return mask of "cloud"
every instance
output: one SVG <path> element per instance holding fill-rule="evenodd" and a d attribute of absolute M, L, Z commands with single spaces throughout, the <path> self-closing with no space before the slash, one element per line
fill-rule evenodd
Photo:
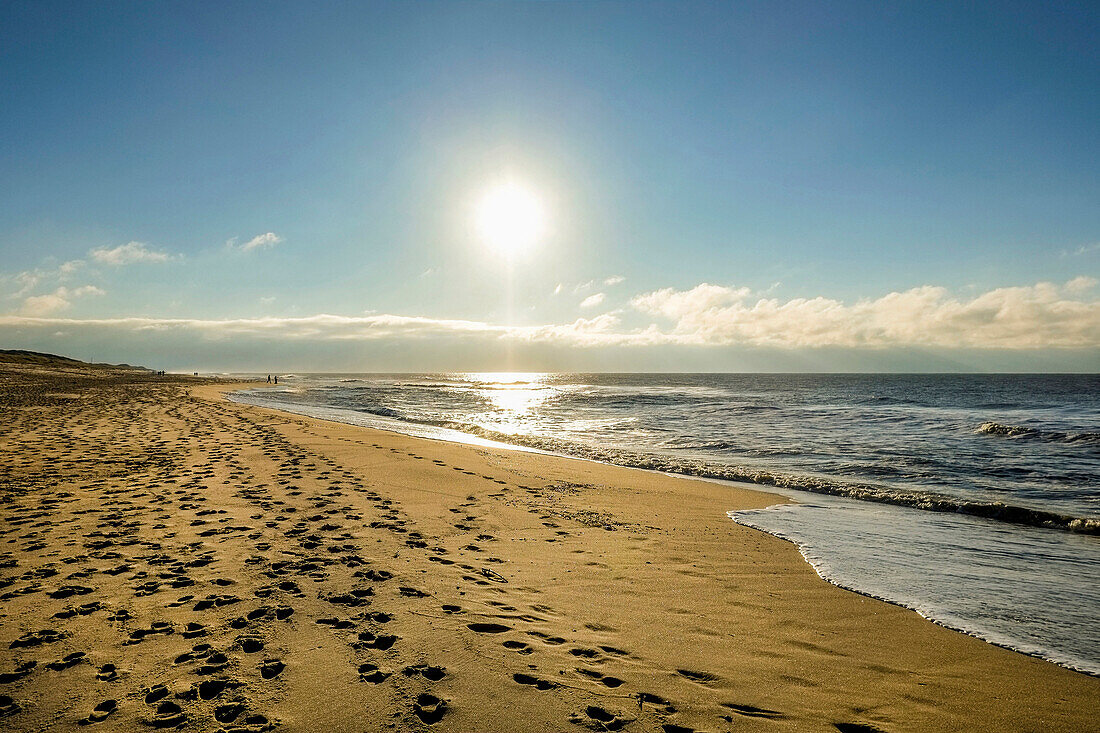
<path fill-rule="evenodd" d="M 1061 254 L 1063 257 L 1072 256 L 1081 256 L 1100 251 L 1100 242 L 1099 242 L 1079 246 L 1079 247 L 1074 250 L 1063 250 Z"/>
<path fill-rule="evenodd" d="M 1042 282 L 1029 286 L 998 288 L 964 300 L 953 296 L 945 288 L 927 285 L 849 304 L 830 298 L 762 299 L 750 304 L 748 288 L 731 288 L 704 283 L 686 291 L 664 289 L 636 296 L 630 303 L 638 311 L 672 321 L 672 329 L 664 334 L 681 343 L 704 345 L 743 345 L 781 347 L 919 347 L 1021 349 L 1060 348 L 1094 348 L 1100 345 L 1100 300 L 1078 297 L 1097 283 L 1092 278 L 1075 278 L 1064 285 Z"/>
<path fill-rule="evenodd" d="M 589 296 L 583 299 L 580 304 L 580 308 L 589 308 L 598 306 L 605 300 L 605 293 L 600 292 Z"/>
<path fill-rule="evenodd" d="M 15 275 L 10 278 L 18 288 L 10 297 L 17 298 L 24 296 L 36 287 L 45 275 L 39 271 L 23 271 Z"/>
<path fill-rule="evenodd" d="M 1082 293 L 1091 289 L 1099 283 L 1096 278 L 1085 276 L 1079 276 L 1072 279 L 1065 284 L 1066 291 L 1070 293 Z"/>
<path fill-rule="evenodd" d="M 79 319 L 50 316 L 68 306 L 71 297 L 96 292 L 79 288 L 26 299 L 19 315 L 0 316 L 0 337 L 11 331 L 49 333 L 60 330 L 106 340 L 128 334 L 174 334 L 178 339 L 211 341 L 251 339 L 269 342 L 411 341 L 460 343 L 464 345 L 509 342 L 583 348 L 674 346 L 713 348 L 732 346 L 780 349 L 852 348 L 866 352 L 892 348 L 994 349 L 1005 350 L 1100 349 L 1100 300 L 1095 293 L 1096 280 L 1081 276 L 1061 285 L 1045 282 L 1032 285 L 999 288 L 967 297 L 954 296 L 945 288 L 927 285 L 849 303 L 825 297 L 752 300 L 749 289 L 703 283 L 686 291 L 668 288 L 640 294 L 631 301 L 633 311 L 605 313 L 563 324 L 512 326 L 476 321 L 372 313 L 361 316 L 324 315 L 229 319 L 123 318 Z"/>
<path fill-rule="evenodd" d="M 32 296 L 25 299 L 19 312 L 24 315 L 31 316 L 44 316 L 67 308 L 72 304 L 69 300 L 55 292 L 55 293 Z"/>
<path fill-rule="evenodd" d="M 19 312 L 25 316 L 45 316 L 70 307 L 71 299 L 91 295 L 105 295 L 105 290 L 92 285 L 87 285 L 72 289 L 60 287 L 51 293 L 28 297 L 24 300 Z"/>
<path fill-rule="evenodd" d="M 269 337 L 292 340 L 303 339 L 337 340 L 400 337 L 414 338 L 453 334 L 477 334 L 500 335 L 509 332 L 509 327 L 493 326 L 483 322 L 385 314 L 362 316 L 347 316 L 320 314 L 312 316 L 223 319 L 201 319 L 130 317 L 97 319 L 47 318 L 16 316 L 0 316 L 0 326 L 70 328 L 108 329 L 125 331 L 186 332 L 211 338 L 230 338 L 242 336 Z"/>
<path fill-rule="evenodd" d="M 246 252 L 258 249 L 274 247 L 285 240 L 273 232 L 266 232 L 266 233 L 258 235 L 241 245 L 239 249 Z M 231 247 L 236 245 L 237 238 L 233 238 L 226 243 Z"/>
<path fill-rule="evenodd" d="M 53 281 L 57 282 L 67 280 L 73 275 L 85 264 L 83 260 L 76 259 L 64 262 L 55 268 L 37 268 L 20 272 L 10 275 L 0 273 L 0 285 L 12 284 L 16 289 L 6 297 L 16 299 L 21 298 L 29 293 L 45 281 Z"/>
<path fill-rule="evenodd" d="M 636 296 L 631 301 L 631 305 L 640 311 L 676 320 L 698 314 L 708 312 L 742 299 L 750 294 L 750 288 L 739 288 L 735 289 L 703 283 L 687 291 L 678 291 L 672 288 L 667 288 Z"/>
<path fill-rule="evenodd" d="M 160 263 L 170 261 L 174 257 L 165 252 L 149 249 L 147 245 L 141 242 L 132 241 L 128 243 L 113 248 L 103 247 L 96 248 L 89 251 L 89 256 L 96 262 L 112 266 L 120 266 L 137 263 Z"/>
<path fill-rule="evenodd" d="M 607 286 L 613 286 L 621 283 L 625 281 L 625 277 L 619 275 L 616 275 L 605 278 L 604 283 Z"/>
<path fill-rule="evenodd" d="M 85 264 L 83 260 L 76 259 L 64 262 L 58 268 L 58 272 L 59 276 L 64 277 L 71 276 Z"/>

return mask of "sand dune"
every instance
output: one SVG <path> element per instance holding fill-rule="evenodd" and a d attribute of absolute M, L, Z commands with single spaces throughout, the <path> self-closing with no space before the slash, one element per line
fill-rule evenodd
<path fill-rule="evenodd" d="M 728 521 L 725 511 L 775 503 L 773 495 L 572 460 L 426 441 L 228 403 L 221 385 L 111 370 L 92 373 L 18 364 L 4 369 L 0 394 L 0 727 L 8 730 L 113 730 L 458 731 L 997 730 L 1089 730 L 1100 716 L 1100 681 L 937 627 L 908 611 L 832 587 L 817 578 L 791 545 Z"/>

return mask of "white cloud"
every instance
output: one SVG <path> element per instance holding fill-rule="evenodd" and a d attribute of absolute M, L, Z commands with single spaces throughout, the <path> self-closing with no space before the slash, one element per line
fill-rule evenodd
<path fill-rule="evenodd" d="M 133 241 L 113 248 L 101 247 L 93 249 L 89 252 L 89 256 L 98 263 L 114 266 L 119 266 L 143 262 L 154 263 L 166 262 L 174 258 L 166 252 L 149 249 L 147 245 L 141 242 Z"/>
<path fill-rule="evenodd" d="M 619 275 L 616 275 L 605 278 L 604 283 L 607 286 L 613 286 L 621 283 L 625 281 L 625 277 Z"/>
<path fill-rule="evenodd" d="M 1096 286 L 1098 282 L 1096 278 L 1085 276 L 1079 276 L 1072 279 L 1065 284 L 1066 291 L 1070 293 L 1082 293 Z"/>
<path fill-rule="evenodd" d="M 243 251 L 250 251 L 257 249 L 273 247 L 284 241 L 283 238 L 277 235 L 273 232 L 268 232 L 254 237 L 239 247 Z M 236 238 L 229 240 L 235 244 Z"/>
<path fill-rule="evenodd" d="M 18 288 L 10 297 L 17 298 L 25 295 L 35 288 L 44 276 L 40 271 L 23 271 L 11 277 L 11 279 Z"/>
<path fill-rule="evenodd" d="M 1068 256 L 1080 256 L 1100 251 L 1100 242 L 1083 245 L 1074 250 L 1065 250 L 1061 253 L 1063 257 Z"/>
<path fill-rule="evenodd" d="M 72 304 L 69 300 L 55 292 L 55 293 L 29 297 L 25 299 L 19 312 L 24 315 L 29 316 L 44 316 L 67 308 Z"/>
<path fill-rule="evenodd" d="M 927 285 L 850 303 L 824 297 L 750 300 L 749 289 L 703 284 L 688 290 L 665 289 L 637 295 L 632 301 L 633 313 L 610 312 L 564 324 L 509 326 L 476 321 L 379 314 L 352 317 L 324 314 L 311 316 L 238 319 L 180 319 L 152 318 L 76 319 L 49 316 L 67 307 L 72 296 L 97 292 L 79 288 L 26 299 L 19 315 L 0 316 L 0 335 L 7 329 L 83 332 L 105 339 L 128 333 L 175 333 L 184 338 L 210 340 L 247 338 L 274 341 L 342 341 L 452 339 L 465 343 L 508 341 L 578 347 L 685 345 L 699 347 L 743 346 L 785 348 L 849 347 L 871 349 L 920 347 L 1017 350 L 1100 349 L 1100 297 L 1088 294 L 1097 284 L 1092 278 L 1076 278 L 1063 285 L 1043 282 L 1028 286 L 999 288 L 967 297 L 954 296 L 944 288 Z M 649 315 L 659 322 L 627 326 L 622 319 Z"/>
<path fill-rule="evenodd" d="M 688 291 L 666 289 L 640 295 L 630 302 L 638 310 L 674 322 L 667 336 L 681 343 L 705 345 L 740 344 L 781 347 L 924 347 L 1038 349 L 1100 347 L 1100 300 L 1074 298 L 1096 283 L 1089 278 L 1076 278 L 1061 286 L 1044 282 L 1031 286 L 998 288 L 967 299 L 954 298 L 945 288 L 927 285 L 849 304 L 828 298 L 764 299 L 748 303 L 749 289 L 702 284 Z"/>
<path fill-rule="evenodd" d="M 601 292 L 602 293 L 596 293 L 587 297 L 581 301 L 580 306 L 582 308 L 591 308 L 599 305 L 605 300 L 605 294 Z"/>
<path fill-rule="evenodd" d="M 631 301 L 631 305 L 643 312 L 664 316 L 671 319 L 679 319 L 694 314 L 710 311 L 747 297 L 751 291 L 748 287 L 735 289 L 703 283 L 687 291 L 678 291 L 672 288 L 667 288 L 636 296 Z"/>
<path fill-rule="evenodd" d="M 27 297 L 20 308 L 20 314 L 33 317 L 44 316 L 71 307 L 71 299 L 91 295 L 104 295 L 105 291 L 93 285 L 86 285 L 72 290 L 61 286 L 51 293 Z"/>
<path fill-rule="evenodd" d="M 76 259 L 64 262 L 55 268 L 41 267 L 9 275 L 0 273 L 0 286 L 11 284 L 16 290 L 7 294 L 7 298 L 18 299 L 24 297 L 45 282 L 52 281 L 56 284 L 69 279 L 85 264 L 83 260 Z"/>
<path fill-rule="evenodd" d="M 58 269 L 59 275 L 63 277 L 71 276 L 73 274 L 85 264 L 83 260 L 73 260 L 67 261 L 61 264 Z"/>

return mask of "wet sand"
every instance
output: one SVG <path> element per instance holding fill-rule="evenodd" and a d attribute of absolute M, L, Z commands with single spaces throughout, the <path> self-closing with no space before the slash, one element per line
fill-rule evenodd
<path fill-rule="evenodd" d="M 729 521 L 724 512 L 784 501 L 766 493 L 567 459 L 424 440 L 229 403 L 222 394 L 232 386 L 119 372 L 0 366 L 0 728 L 13 731 L 50 730 L 508 731 L 953 730 L 1094 730 L 1100 715 L 1100 681 L 936 626 L 912 612 L 833 587 L 818 578 L 792 545 Z"/>

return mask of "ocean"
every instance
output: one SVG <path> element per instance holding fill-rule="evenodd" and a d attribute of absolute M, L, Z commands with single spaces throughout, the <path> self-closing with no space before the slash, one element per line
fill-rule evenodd
<path fill-rule="evenodd" d="M 730 519 L 793 541 L 822 577 L 843 587 L 912 608 L 935 622 L 1087 673 L 1100 675 L 1100 375 L 541 374 L 451 373 L 443 374 L 345 374 L 281 375 L 278 388 L 237 391 L 231 399 L 324 418 L 441 439 L 510 445 L 646 469 L 758 485 L 799 502 L 730 515 Z"/>

